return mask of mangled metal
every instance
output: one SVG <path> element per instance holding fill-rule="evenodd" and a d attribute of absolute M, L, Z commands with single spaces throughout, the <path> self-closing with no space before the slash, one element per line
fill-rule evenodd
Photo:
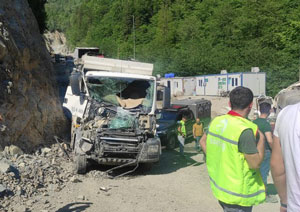
<path fill-rule="evenodd" d="M 98 59 L 90 59 L 93 69 L 84 69 L 85 65 L 80 66 L 81 76 L 76 76 L 79 83 L 72 91 L 81 90 L 76 92 L 77 97 L 69 96 L 80 101 L 80 105 L 76 106 L 72 105 L 69 107 L 73 110 L 72 144 L 77 160 L 77 173 L 85 173 L 84 164 L 86 160 L 93 160 L 100 164 L 119 165 L 122 167 L 125 165 L 138 165 L 138 163 L 152 163 L 159 160 L 160 151 L 160 141 L 156 134 L 155 102 L 156 98 L 156 77 L 133 74 L 99 71 L 93 70 L 96 68 L 95 63 Z M 107 59 L 105 66 L 107 68 L 112 59 Z M 103 59 L 99 59 L 99 65 L 103 63 Z M 117 59 L 112 64 L 119 63 Z M 67 93 L 71 91 L 69 87 Z"/>

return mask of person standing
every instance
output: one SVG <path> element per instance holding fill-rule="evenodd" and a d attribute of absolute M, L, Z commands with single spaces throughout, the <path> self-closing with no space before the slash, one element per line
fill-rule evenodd
<path fill-rule="evenodd" d="M 204 123 L 200 122 L 200 118 L 198 118 L 197 117 L 196 122 L 193 126 L 193 136 L 195 140 L 195 149 L 196 151 L 200 151 L 201 149 L 199 143 L 200 140 L 203 135 L 203 124 Z"/>
<path fill-rule="evenodd" d="M 230 92 L 230 100 L 229 104 L 231 109 L 228 114 L 216 117 L 210 124 L 207 133 L 205 133 L 200 142 L 204 152 L 206 153 L 206 161 L 211 187 L 214 195 L 225 212 L 251 212 L 253 206 L 261 203 L 265 201 L 265 187 L 259 171 L 259 167 L 264 157 L 264 136 L 258 129 L 257 125 L 247 119 L 252 107 L 253 101 L 253 92 L 248 88 L 238 86 Z M 256 135 L 259 134 L 259 140 L 256 147 Z"/>
<path fill-rule="evenodd" d="M 265 146 L 264 159 L 260 167 L 260 170 L 265 187 L 267 188 L 267 179 L 270 169 L 270 165 L 271 151 L 273 143 L 272 135 L 272 131 L 270 123 L 267 120 L 267 118 L 270 114 L 271 109 L 271 105 L 268 103 L 264 102 L 259 105 L 260 117 L 253 121 L 258 127 L 260 131 L 264 134 L 264 137 L 267 142 L 265 142 Z M 266 193 L 266 202 L 273 203 L 274 203 L 278 202 L 275 196 L 268 195 L 268 193 Z"/>
<path fill-rule="evenodd" d="M 279 195 L 281 204 L 280 209 L 281 212 L 296 212 L 300 211 L 300 103 L 297 104 L 286 106 L 279 114 L 276 121 L 274 133 L 274 137 L 272 153 L 271 158 L 271 171 L 274 183 L 276 188 Z"/>
<path fill-rule="evenodd" d="M 179 143 L 180 151 L 181 156 L 184 156 L 184 149 L 185 139 L 187 134 L 186 132 L 186 128 L 185 123 L 187 120 L 186 116 L 182 116 L 182 120 L 179 121 L 178 132 L 178 139 Z"/>

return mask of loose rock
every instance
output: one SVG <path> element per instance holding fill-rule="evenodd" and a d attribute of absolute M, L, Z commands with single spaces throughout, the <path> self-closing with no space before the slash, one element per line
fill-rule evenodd
<path fill-rule="evenodd" d="M 72 177 L 71 177 L 70 181 L 74 183 L 83 182 L 75 176 L 74 176 Z"/>
<path fill-rule="evenodd" d="M 110 188 L 102 187 L 100 187 L 100 191 L 101 190 L 106 192 L 110 190 Z"/>
<path fill-rule="evenodd" d="M 17 154 L 18 155 L 22 155 L 23 153 L 23 151 L 18 147 L 14 145 L 11 145 L 9 148 L 9 153 L 12 157 L 13 156 Z"/>
<path fill-rule="evenodd" d="M 65 184 L 71 181 L 76 182 L 81 182 L 77 177 L 72 175 L 72 164 L 70 164 L 66 156 L 58 157 L 59 151 L 58 144 L 54 144 L 48 149 L 43 151 L 48 153 L 46 155 L 40 154 L 24 154 L 17 157 L 14 155 L 0 153 L 0 184 L 0 196 L 6 199 L 0 203 L 0 212 L 3 208 L 7 211 L 15 211 L 14 206 L 16 201 L 24 204 L 28 208 L 33 208 L 36 202 L 30 200 L 33 200 L 35 196 L 43 196 L 41 197 L 49 196 L 49 193 L 59 191 L 67 185 Z M 45 204 L 50 207 L 50 203 L 45 200 Z M 55 164 L 51 162 L 55 160 Z"/>
<path fill-rule="evenodd" d="M 41 150 L 42 154 L 46 154 L 50 152 L 51 150 L 52 149 L 46 147 Z"/>
<path fill-rule="evenodd" d="M 85 200 L 85 196 L 84 195 L 80 195 L 76 198 L 79 200 Z"/>
<path fill-rule="evenodd" d="M 11 169 L 11 165 L 6 162 L 3 160 L 1 160 L 0 163 L 0 173 L 8 173 Z"/>
<path fill-rule="evenodd" d="M 7 190 L 6 187 L 1 184 L 0 185 L 0 196 L 4 195 L 4 194 L 6 191 Z"/>

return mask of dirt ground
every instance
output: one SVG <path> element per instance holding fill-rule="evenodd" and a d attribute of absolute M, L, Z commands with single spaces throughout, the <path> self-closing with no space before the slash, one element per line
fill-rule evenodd
<path fill-rule="evenodd" d="M 217 201 L 213 196 L 210 188 L 206 165 L 203 161 L 203 155 L 196 152 L 193 143 L 189 143 L 185 145 L 186 159 L 179 158 L 178 149 L 171 151 L 163 150 L 160 162 L 154 165 L 150 171 L 141 168 L 132 174 L 115 179 L 111 179 L 103 175 L 105 168 L 100 170 L 94 166 L 92 170 L 87 174 L 83 176 L 77 175 L 77 182 L 69 182 L 68 185 L 59 191 L 53 191 L 44 196 L 37 196 L 32 199 L 32 206 L 30 207 L 32 211 L 55 211 L 60 212 L 65 211 L 112 212 L 110 211 L 129 212 L 150 212 L 154 211 L 169 212 L 179 211 L 196 212 L 209 212 L 222 211 Z M 226 112 L 228 98 L 208 97 L 212 102 L 212 112 L 213 116 Z M 279 211 L 279 203 L 265 203 L 254 207 L 253 212 L 268 212 Z M 271 192 L 276 193 L 270 175 L 268 188 Z M 16 204 L 16 211 L 26 211 L 23 206 Z M 70 168 L 71 163 L 66 167 L 61 168 Z"/>
<path fill-rule="evenodd" d="M 32 199 L 35 203 L 31 211 L 55 211 L 59 212 L 66 211 L 85 211 L 96 212 L 101 211 L 105 212 L 118 211 L 122 212 L 159 211 L 163 212 L 167 211 L 208 212 L 222 211 L 211 191 L 205 164 L 202 159 L 202 154 L 195 153 L 192 142 L 185 147 L 187 154 L 186 159 L 181 159 L 177 151 L 163 151 L 160 163 L 154 165 L 151 171 L 145 171 L 141 169 L 128 176 L 115 179 L 110 179 L 101 175 L 101 171 L 95 170 L 84 176 L 77 176 L 81 182 L 69 182 L 67 186 L 62 190 L 58 192 L 54 191 L 47 196 L 39 196 Z M 272 212 L 279 210 L 279 203 L 265 203 L 254 208 L 254 212 Z"/>

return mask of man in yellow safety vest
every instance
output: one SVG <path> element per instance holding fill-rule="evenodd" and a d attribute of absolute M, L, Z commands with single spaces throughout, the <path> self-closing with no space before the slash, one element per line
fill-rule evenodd
<path fill-rule="evenodd" d="M 184 149 L 185 139 L 187 135 L 186 130 L 185 122 L 187 121 L 187 117 L 183 115 L 182 120 L 180 120 L 178 124 L 179 124 L 177 131 L 178 133 L 178 138 L 177 136 L 179 143 L 180 151 L 180 155 L 183 156 L 184 156 Z"/>
<path fill-rule="evenodd" d="M 237 212 L 252 212 L 252 206 L 265 202 L 265 187 L 259 169 L 261 163 L 264 157 L 264 136 L 258 129 L 257 125 L 247 119 L 252 107 L 253 101 L 253 94 L 251 90 L 247 88 L 238 86 L 230 92 L 230 106 L 232 110 L 228 114 L 217 117 L 210 123 L 208 131 L 202 138 L 200 142 L 203 150 L 206 154 L 207 167 L 210 180 L 210 184 L 214 195 L 218 200 L 224 211 Z M 259 140 L 256 147 L 256 139 L 260 139 Z"/>

